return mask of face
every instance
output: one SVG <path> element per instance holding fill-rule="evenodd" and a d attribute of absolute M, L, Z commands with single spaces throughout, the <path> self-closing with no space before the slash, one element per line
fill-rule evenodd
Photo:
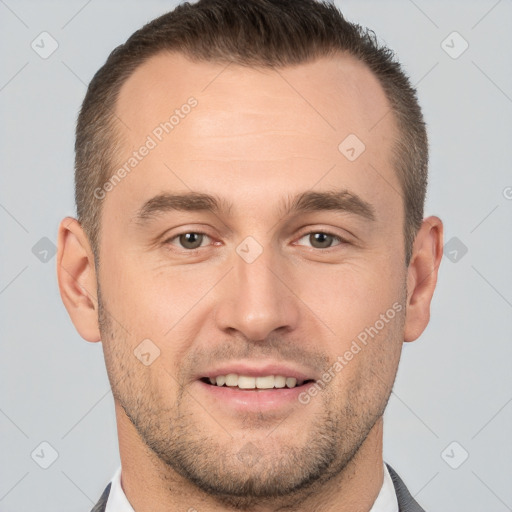
<path fill-rule="evenodd" d="M 104 189 L 101 238 L 98 275 L 101 331 L 107 368 L 116 400 L 141 438 L 158 460 L 208 493 L 241 506 L 255 500 L 297 492 L 333 478 L 352 460 L 382 414 L 392 387 L 404 337 L 406 271 L 403 232 L 403 205 L 392 161 L 392 146 L 397 133 L 384 92 L 367 68 L 345 56 L 278 70 L 259 70 L 212 63 L 192 63 L 181 56 L 165 54 L 148 60 L 123 86 L 117 106 L 122 145 L 117 151 L 118 168 L 130 169 Z"/>

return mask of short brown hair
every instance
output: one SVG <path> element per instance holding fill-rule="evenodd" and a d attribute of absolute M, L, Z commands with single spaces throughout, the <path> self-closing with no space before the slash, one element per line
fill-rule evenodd
<path fill-rule="evenodd" d="M 123 44 L 114 49 L 103 66 L 98 70 L 89 85 L 77 122 L 75 150 L 75 195 L 78 217 L 87 235 L 96 257 L 99 249 L 101 202 L 94 193 L 113 173 L 115 150 L 119 143 L 115 111 L 116 101 L 121 87 L 138 66 L 156 54 L 167 51 L 180 52 L 194 61 L 211 61 L 257 67 L 277 68 L 309 62 L 318 58 L 342 53 L 351 55 L 366 65 L 374 74 L 383 88 L 395 117 L 400 135 L 393 148 L 394 164 L 401 185 L 405 216 L 404 229 L 406 264 L 409 262 L 415 237 L 422 221 L 427 182 L 428 148 L 426 129 L 415 91 L 391 50 L 379 44 L 373 32 L 346 21 L 339 10 L 331 3 L 312 0 L 201 0 L 193 5 L 187 2 L 152 21 L 137 31 Z"/>

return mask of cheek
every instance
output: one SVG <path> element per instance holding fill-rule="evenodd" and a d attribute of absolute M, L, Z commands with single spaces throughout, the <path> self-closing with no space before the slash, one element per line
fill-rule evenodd
<path fill-rule="evenodd" d="M 404 314 L 398 302 L 395 306 L 388 309 L 374 320 L 361 327 L 356 334 L 340 343 L 333 359 L 336 363 L 335 372 L 339 377 L 335 379 L 337 383 L 335 389 L 340 396 L 351 395 L 355 403 L 371 402 L 380 406 L 388 398 L 394 381 L 402 347 Z"/>
<path fill-rule="evenodd" d="M 111 251 L 113 257 L 107 258 L 101 262 L 100 272 L 102 293 L 108 300 L 112 314 L 117 318 L 119 322 L 124 322 L 128 331 L 139 334 L 152 334 L 161 337 L 192 309 L 198 299 L 208 291 L 208 283 L 201 278 L 181 269 L 165 267 L 159 268 L 150 268 L 142 258 L 132 258 L 128 255 L 122 256 L 119 251 Z"/>
<path fill-rule="evenodd" d="M 391 265 L 392 260 L 381 257 L 378 264 L 361 261 L 334 266 L 320 266 L 303 272 L 304 278 L 297 281 L 301 283 L 298 295 L 304 302 L 323 322 L 335 336 L 338 350 L 342 348 L 367 328 L 374 326 L 381 327 L 381 315 L 390 323 L 389 316 L 395 318 L 404 298 L 405 271 L 399 269 L 395 262 Z"/>
<path fill-rule="evenodd" d="M 151 364 L 151 370 L 159 369 L 152 378 L 162 382 L 171 380 L 170 387 L 174 386 L 172 377 L 179 378 L 180 372 L 180 362 L 184 360 L 205 321 L 207 303 L 204 299 L 218 279 L 211 268 L 202 272 L 187 269 L 165 266 L 158 268 L 150 268 L 141 261 L 135 262 L 125 258 L 118 257 L 115 262 L 109 262 L 111 266 L 102 263 L 101 285 L 103 297 L 107 308 L 117 324 L 116 334 L 122 341 L 118 349 L 127 355 L 129 363 L 139 364 L 136 358 L 137 354 L 143 358 L 154 360 Z"/>

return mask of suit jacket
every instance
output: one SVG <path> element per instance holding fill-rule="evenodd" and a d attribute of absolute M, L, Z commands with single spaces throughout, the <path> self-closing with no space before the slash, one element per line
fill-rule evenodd
<path fill-rule="evenodd" d="M 403 481 L 398 475 L 390 466 L 386 464 L 395 488 L 399 507 L 399 512 L 425 512 L 423 508 L 416 502 L 409 492 Z M 104 512 L 110 491 L 111 484 L 109 482 L 98 502 L 90 512 Z"/>

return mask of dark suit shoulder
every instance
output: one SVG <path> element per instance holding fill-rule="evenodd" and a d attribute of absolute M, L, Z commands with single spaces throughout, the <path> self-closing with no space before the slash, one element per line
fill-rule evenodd
<path fill-rule="evenodd" d="M 392 469 L 392 467 L 386 464 L 395 488 L 396 493 L 399 507 L 399 512 L 426 512 L 414 499 L 411 495 L 404 483 L 397 473 Z"/>
<path fill-rule="evenodd" d="M 111 487 L 111 483 L 109 483 L 103 492 L 99 500 L 96 505 L 95 505 L 91 511 L 92 512 L 103 512 L 105 511 Z"/>

